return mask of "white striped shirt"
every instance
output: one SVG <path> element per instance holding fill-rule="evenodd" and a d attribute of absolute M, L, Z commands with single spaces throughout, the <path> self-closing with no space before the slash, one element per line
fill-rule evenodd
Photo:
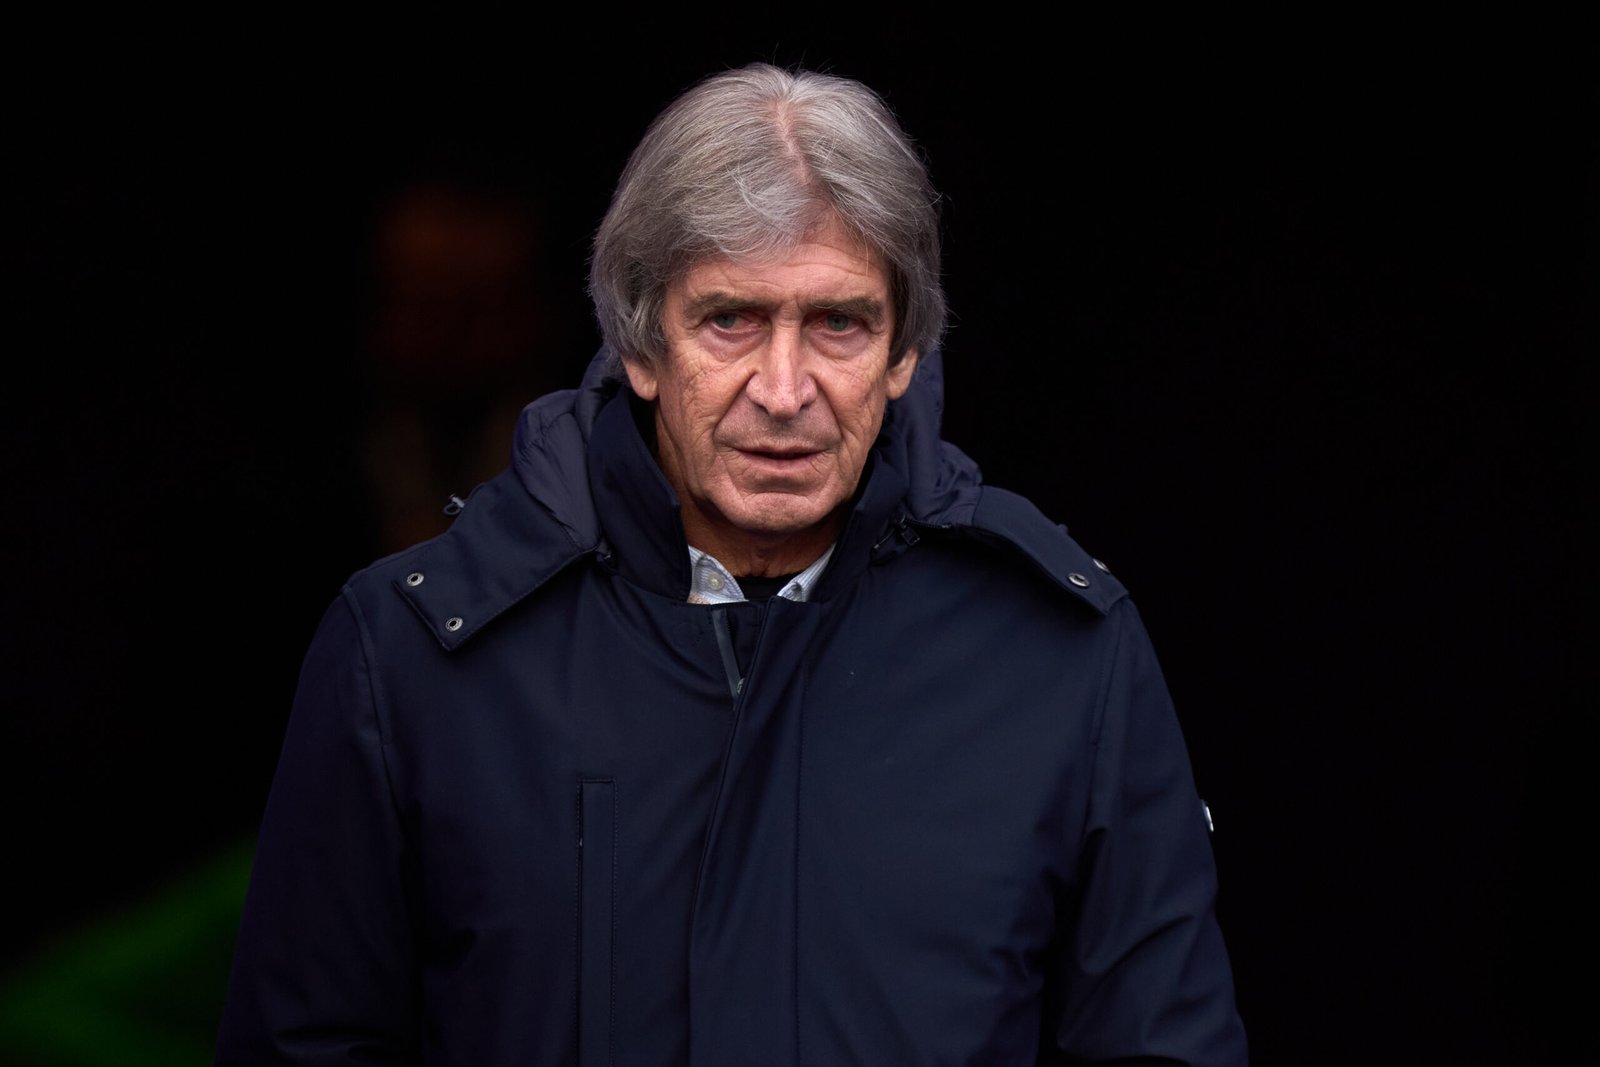
<path fill-rule="evenodd" d="M 715 558 L 693 546 L 689 546 L 692 577 L 689 602 L 701 604 L 723 604 L 743 602 L 747 599 L 734 576 Z M 831 546 L 819 558 L 789 581 L 777 595 L 798 602 L 804 602 L 823 572 L 835 547 Z"/>

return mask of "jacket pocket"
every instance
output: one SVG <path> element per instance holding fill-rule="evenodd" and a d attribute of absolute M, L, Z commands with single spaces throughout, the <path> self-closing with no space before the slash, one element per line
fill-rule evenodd
<path fill-rule="evenodd" d="M 614 957 L 613 952 L 615 868 L 615 780 L 585 779 L 580 782 L 579 809 L 579 917 L 578 1046 L 580 1067 L 609 1067 L 612 1063 L 612 1026 L 614 1002 Z"/>

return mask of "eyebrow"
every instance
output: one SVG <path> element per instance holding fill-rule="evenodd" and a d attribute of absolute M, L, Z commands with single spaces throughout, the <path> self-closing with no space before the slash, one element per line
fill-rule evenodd
<path fill-rule="evenodd" d="M 880 327 L 885 317 L 884 303 L 876 299 L 862 296 L 833 301 L 829 300 L 821 300 L 810 306 L 813 310 L 842 313 L 861 320 L 874 329 Z"/>
<path fill-rule="evenodd" d="M 777 303 L 718 290 L 706 293 L 685 302 L 682 314 L 687 319 L 694 320 L 713 313 L 751 308 L 769 310 Z M 875 329 L 881 326 L 886 316 L 884 303 L 872 297 L 858 296 L 834 299 L 822 298 L 807 304 L 805 310 L 813 312 L 843 313 L 859 319 Z"/>

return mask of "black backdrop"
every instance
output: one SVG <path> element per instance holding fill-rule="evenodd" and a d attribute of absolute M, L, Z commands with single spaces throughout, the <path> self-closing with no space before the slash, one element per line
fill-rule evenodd
<path fill-rule="evenodd" d="M 205 51 L 64 47 L 15 84 L 11 166 L 28 180 L 12 202 L 13 327 L 5 420 L 11 601 L 3 762 L 10 913 L 1 949 L 14 962 L 254 830 L 305 640 L 344 576 L 379 552 L 355 416 L 375 388 L 358 355 L 373 282 L 370 234 L 386 198 L 425 179 L 517 201 L 537 220 L 546 381 L 574 383 L 595 342 L 582 287 L 586 242 L 628 151 L 655 110 L 699 75 L 761 57 L 860 77 L 884 92 L 927 153 L 946 202 L 948 436 L 981 462 L 990 481 L 1026 492 L 1129 584 L 1154 634 L 1216 825 L 1222 913 L 1258 1063 L 1564 1063 L 1592 982 L 1587 785 L 1573 720 L 1591 710 L 1588 469 L 1578 458 L 1592 403 L 1578 368 L 1595 357 L 1595 59 L 1561 28 L 1283 33 L 1269 46 L 1222 31 L 948 33 L 912 48 L 893 29 L 728 30 L 664 22 L 619 42 L 601 33 L 526 41 L 487 26 L 405 46 L 212 43 Z"/>

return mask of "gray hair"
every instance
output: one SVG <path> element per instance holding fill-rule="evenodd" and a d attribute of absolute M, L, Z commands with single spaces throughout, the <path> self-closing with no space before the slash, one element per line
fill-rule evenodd
<path fill-rule="evenodd" d="M 650 364 L 667 352 L 661 320 L 667 286 L 710 257 L 757 261 L 784 253 L 834 219 L 886 263 L 894 307 L 891 364 L 910 351 L 928 355 L 938 344 L 945 328 L 946 306 L 941 280 L 938 199 L 921 156 L 880 95 L 857 81 L 808 71 L 789 72 L 767 64 L 755 64 L 708 77 L 675 100 L 652 123 L 625 168 L 594 241 L 589 286 L 603 338 L 616 355 Z"/>

